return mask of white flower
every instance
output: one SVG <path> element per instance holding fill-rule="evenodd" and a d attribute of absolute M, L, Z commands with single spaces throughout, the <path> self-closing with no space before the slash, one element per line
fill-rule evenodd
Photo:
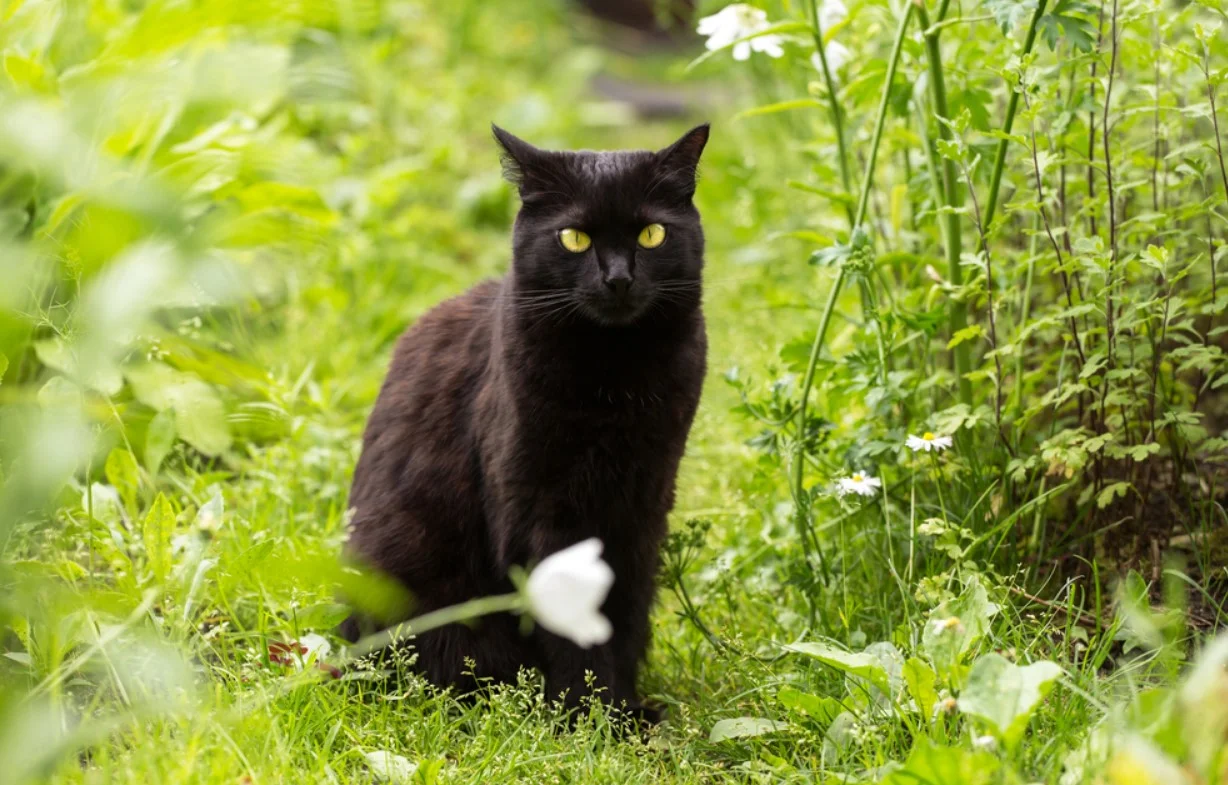
<path fill-rule="evenodd" d="M 973 738 L 972 743 L 973 747 L 978 750 L 989 751 L 995 750 L 997 746 L 997 741 L 995 737 L 991 735 L 983 735 Z"/>
<path fill-rule="evenodd" d="M 946 618 L 933 620 L 931 624 L 933 628 L 933 634 L 940 635 L 948 631 L 962 632 L 964 628 L 959 618 L 954 616 Z"/>
<path fill-rule="evenodd" d="M 937 436 L 931 432 L 926 431 L 922 436 L 918 437 L 910 434 L 906 440 L 906 446 L 915 452 L 922 451 L 942 451 L 951 447 L 952 443 L 951 437 L 945 436 Z"/>
<path fill-rule="evenodd" d="M 601 559 L 602 542 L 595 538 L 590 538 L 548 556 L 531 573 L 525 586 L 531 615 L 547 630 L 569 639 L 584 649 L 608 641 L 612 634 L 612 625 L 599 611 L 615 579 L 611 567 Z"/>
<path fill-rule="evenodd" d="M 851 53 L 849 49 L 837 41 L 828 42 L 824 49 L 829 69 L 834 74 L 838 72 L 847 64 L 851 57 Z M 811 62 L 816 71 L 822 72 L 822 63 L 817 52 L 811 55 Z"/>
<path fill-rule="evenodd" d="M 705 45 L 708 50 L 717 50 L 756 33 L 770 26 L 766 12 L 747 4 L 739 3 L 727 6 L 717 13 L 699 20 L 697 28 L 698 35 L 708 37 Z M 740 61 L 748 59 L 752 51 L 762 52 L 776 59 L 783 55 L 782 43 L 785 39 L 781 35 L 769 34 L 738 43 L 733 48 L 733 58 Z"/>
<path fill-rule="evenodd" d="M 875 496 L 876 489 L 881 487 L 880 479 L 858 472 L 849 477 L 838 479 L 838 486 L 841 494 L 853 493 L 864 496 Z"/>
<path fill-rule="evenodd" d="M 820 27 L 824 33 L 830 30 L 845 19 L 848 15 L 847 8 L 841 0 L 823 0 L 818 9 Z"/>

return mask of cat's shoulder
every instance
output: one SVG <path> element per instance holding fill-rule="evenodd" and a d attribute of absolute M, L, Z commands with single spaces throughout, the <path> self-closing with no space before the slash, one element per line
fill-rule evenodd
<path fill-rule="evenodd" d="M 414 345 L 446 343 L 452 344 L 475 331 L 484 332 L 488 325 L 501 289 L 501 280 L 491 279 L 481 282 L 462 293 L 435 305 L 412 324 L 401 337 L 399 350 L 412 349 Z"/>

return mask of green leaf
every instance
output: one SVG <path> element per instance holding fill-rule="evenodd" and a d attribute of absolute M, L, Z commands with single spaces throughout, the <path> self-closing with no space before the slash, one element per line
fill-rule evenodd
<path fill-rule="evenodd" d="M 157 413 L 150 422 L 146 432 L 144 458 L 146 469 L 152 474 L 156 474 L 172 448 L 176 437 L 175 415 L 173 409 L 166 409 Z"/>
<path fill-rule="evenodd" d="M 1119 496 L 1124 498 L 1128 490 L 1133 486 L 1128 482 L 1114 482 L 1102 490 L 1097 496 L 1096 502 L 1098 509 L 1104 509 L 1111 503 L 1115 497 Z"/>
<path fill-rule="evenodd" d="M 364 757 L 367 765 L 376 781 L 392 783 L 396 785 L 409 785 L 413 780 L 418 769 L 417 764 L 413 763 L 403 756 L 395 754 L 385 750 L 365 753 Z"/>
<path fill-rule="evenodd" d="M 61 338 L 55 337 L 34 342 L 35 354 L 44 365 L 60 372 L 70 379 L 93 389 L 109 397 L 117 395 L 123 389 L 123 379 L 119 371 L 109 364 L 88 368 L 88 374 L 81 367 L 74 349 Z"/>
<path fill-rule="evenodd" d="M 164 364 L 155 362 L 128 369 L 126 375 L 139 401 L 161 412 L 170 408 L 175 414 L 175 428 L 180 438 L 205 455 L 216 456 L 228 449 L 232 441 L 223 404 L 212 386 L 192 375 L 178 371 Z"/>
<path fill-rule="evenodd" d="M 974 324 L 959 330 L 954 334 L 947 344 L 947 348 L 950 349 L 962 343 L 985 335 L 984 328 L 978 324 Z"/>
<path fill-rule="evenodd" d="M 1022 737 L 1032 713 L 1063 672 L 1062 668 L 1050 661 L 1041 661 L 1025 666 L 1015 665 L 996 653 L 990 653 L 978 659 L 973 665 L 958 701 L 960 710 L 984 721 L 995 735 L 1001 739 L 1012 749 Z"/>
<path fill-rule="evenodd" d="M 973 578 L 967 582 L 962 593 L 956 599 L 942 603 L 931 614 L 922 634 L 922 647 L 931 657 L 940 673 L 945 673 L 954 667 L 977 641 L 988 632 L 991 619 L 999 610 L 999 606 L 989 600 L 988 593 L 979 579 Z"/>
<path fill-rule="evenodd" d="M 844 708 L 840 701 L 829 696 L 819 696 L 802 692 L 792 687 L 787 686 L 780 689 L 777 695 L 779 702 L 792 712 L 805 715 L 825 725 L 830 723 Z"/>
<path fill-rule="evenodd" d="M 994 16 L 1003 33 L 1009 34 L 1018 24 L 1034 12 L 1036 0 L 986 0 L 984 4 L 986 9 Z"/>
<path fill-rule="evenodd" d="M 973 751 L 961 748 L 940 746 L 923 737 L 916 743 L 903 767 L 894 771 L 881 781 L 880 785 L 984 785 L 990 781 L 1000 765 L 999 759 L 989 753 Z"/>
<path fill-rule="evenodd" d="M 157 582 L 163 583 L 171 570 L 171 537 L 174 530 L 176 515 L 170 503 L 163 494 L 159 493 L 146 515 L 142 529 L 142 536 L 149 565 Z"/>
<path fill-rule="evenodd" d="M 1082 0 L 1058 0 L 1040 20 L 1039 31 L 1052 51 L 1055 50 L 1059 39 L 1064 36 L 1075 49 L 1084 52 L 1090 52 L 1096 45 L 1097 29 L 1089 19 L 1074 14 L 1094 15 L 1097 11 L 1092 5 Z"/>
<path fill-rule="evenodd" d="M 118 492 L 127 510 L 131 511 L 135 510 L 137 497 L 139 489 L 139 469 L 135 459 L 128 450 L 121 448 L 115 448 L 109 454 L 105 464 L 104 471 L 108 481 Z"/>
<path fill-rule="evenodd" d="M 910 692 L 923 718 L 928 721 L 933 717 L 933 709 L 937 702 L 938 694 L 935 687 L 936 681 L 936 673 L 922 660 L 914 656 L 906 662 L 903 671 L 903 676 Z"/>
<path fill-rule="evenodd" d="M 821 108 L 822 104 L 812 98 L 788 100 L 760 106 L 745 110 L 734 116 L 734 120 L 738 120 L 767 115 L 798 109 L 808 109 Z"/>
<path fill-rule="evenodd" d="M 709 741 L 714 743 L 732 739 L 753 737 L 787 729 L 788 724 L 757 717 L 740 717 L 718 721 L 713 727 L 709 736 Z"/>
<path fill-rule="evenodd" d="M 9 366 L 9 360 L 4 354 L 0 353 L 0 383 L 3 383 L 3 378 Z"/>
<path fill-rule="evenodd" d="M 853 653 L 819 643 L 798 643 L 784 646 L 785 650 L 805 655 L 843 672 L 847 675 L 866 680 L 885 694 L 891 694 L 890 683 L 888 673 L 878 658 L 865 652 Z"/>

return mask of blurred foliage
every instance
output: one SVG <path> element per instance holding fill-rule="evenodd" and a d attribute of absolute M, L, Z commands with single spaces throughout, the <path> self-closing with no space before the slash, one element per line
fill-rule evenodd
<path fill-rule="evenodd" d="M 657 50 L 595 25 L 561 2 L 0 0 L 0 768 L 9 782 L 349 781 L 377 774 L 413 781 L 810 781 L 826 776 L 888 782 L 1216 782 L 1224 773 L 1223 650 L 1205 631 L 1224 622 L 1225 190 L 1215 109 L 1225 72 L 1218 6 L 1121 0 L 1118 4 L 1000 2 L 930 7 L 930 35 L 940 35 L 949 117 L 936 118 L 922 27 L 905 28 L 895 82 L 883 85 L 902 4 L 852 1 L 833 26 L 812 31 L 807 2 L 763 2 L 784 54 L 734 62 L 725 51 Z M 397 334 L 434 303 L 506 267 L 513 202 L 488 135 L 492 120 L 546 147 L 654 147 L 676 135 L 595 86 L 612 75 L 704 107 L 715 124 L 699 196 L 709 236 L 708 312 L 713 370 L 679 485 L 679 514 L 691 521 L 671 537 L 646 689 L 672 713 L 646 744 L 622 738 L 599 709 L 566 733 L 532 681 L 465 703 L 410 681 L 393 690 L 368 672 L 302 689 L 286 677 L 325 662 L 344 593 L 394 603 L 398 591 L 337 564 L 358 434 Z M 847 50 L 829 87 L 811 59 L 816 38 Z M 833 331 L 813 354 L 815 332 L 836 274 L 852 282 L 834 302 Z M 997 220 L 981 225 L 1000 142 L 1007 144 Z M 929 430 L 956 438 L 949 453 L 911 453 L 904 439 Z M 836 493 L 852 471 L 881 478 L 881 498 Z M 850 225 L 870 149 L 877 151 L 864 226 Z M 807 419 L 798 427 L 801 376 L 816 367 Z M 1104 111 L 1114 20 L 1119 28 L 1114 91 Z M 950 361 L 962 346 L 970 358 L 965 394 Z M 847 182 L 831 111 L 834 97 L 844 123 Z M 949 215 L 956 214 L 963 244 L 951 268 Z M 941 191 L 947 162 L 958 176 L 956 200 Z M 1013 90 L 1020 106 L 1009 135 L 1002 123 Z M 804 462 L 800 495 L 785 474 L 796 459 Z M 1039 33 L 1031 54 L 1020 52 L 1029 25 Z M 726 4 L 702 0 L 697 17 Z"/>

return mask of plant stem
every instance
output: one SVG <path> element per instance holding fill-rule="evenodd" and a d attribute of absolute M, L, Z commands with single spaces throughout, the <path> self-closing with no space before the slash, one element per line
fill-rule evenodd
<path fill-rule="evenodd" d="M 833 129 L 836 137 L 838 156 L 842 185 L 846 193 L 851 192 L 851 178 L 843 122 L 843 113 L 839 100 L 834 78 L 827 60 L 824 43 L 817 0 L 807 0 L 814 42 L 828 96 Z M 856 223 L 850 208 L 846 205 L 845 210 L 851 223 Z"/>
<path fill-rule="evenodd" d="M 962 283 L 961 251 L 962 245 L 960 217 L 957 210 L 962 204 L 955 162 L 946 157 L 943 162 L 943 195 L 946 210 L 944 214 L 946 229 L 945 239 L 949 281 L 957 289 Z M 939 139 L 951 140 L 951 130 L 944 121 L 950 121 L 938 34 L 934 32 L 925 36 L 930 89 L 934 112 L 939 119 L 938 127 Z M 953 366 L 957 379 L 960 403 L 972 406 L 971 384 L 966 377 L 970 367 L 967 342 L 960 342 L 953 350 Z M 967 327 L 967 305 L 958 299 L 952 299 L 949 315 L 949 327 L 952 338 Z M 921 27 L 930 28 L 928 15 L 923 6 L 917 4 L 916 10 Z M 943 1 L 939 14 L 945 13 L 947 2 Z"/>
<path fill-rule="evenodd" d="M 830 290 L 811 349 L 802 384 L 798 409 L 791 489 L 796 509 L 796 523 L 805 548 L 815 538 L 810 522 L 810 505 L 805 493 L 804 482 L 805 459 L 804 454 L 808 401 L 813 384 L 817 365 L 838 297 L 847 276 L 847 268 L 842 265 Z M 865 218 L 877 158 L 889 105 L 890 92 L 895 76 L 903 43 L 913 8 L 913 3 L 907 3 L 901 16 L 892 49 L 861 187 L 857 210 L 853 224 L 855 232 Z M 827 564 L 820 548 L 818 552 L 821 568 L 827 577 Z"/>
<path fill-rule="evenodd" d="M 524 610 L 524 601 L 519 593 L 476 598 L 459 604 L 432 611 L 377 633 L 364 637 L 350 648 L 350 660 L 359 658 L 412 636 L 450 624 L 467 621 L 486 615 L 502 612 L 520 612 Z"/>
<path fill-rule="evenodd" d="M 1009 141 L 1008 137 L 1011 131 L 1019 103 L 1021 92 L 1017 89 L 1011 89 L 1002 129 L 1003 137 L 999 140 L 994 159 L 983 222 L 987 233 L 991 229 L 998 202 L 998 197 Z M 1038 30 L 1039 23 L 1045 12 L 1047 0 L 1038 0 L 1037 6 L 1030 23 L 1022 51 L 1021 60 L 1032 52 Z"/>
<path fill-rule="evenodd" d="M 1206 81 L 1211 116 L 1215 138 L 1216 157 L 1226 197 L 1228 195 L 1228 167 L 1226 167 L 1218 118 L 1218 113 L 1215 88 L 1210 76 L 1210 52 L 1206 51 L 1204 46 L 1204 62 L 1203 71 Z M 1208 232 L 1209 256 L 1211 279 L 1211 301 L 1213 308 L 1218 299 L 1215 250 L 1211 239 L 1208 216 Z"/>

